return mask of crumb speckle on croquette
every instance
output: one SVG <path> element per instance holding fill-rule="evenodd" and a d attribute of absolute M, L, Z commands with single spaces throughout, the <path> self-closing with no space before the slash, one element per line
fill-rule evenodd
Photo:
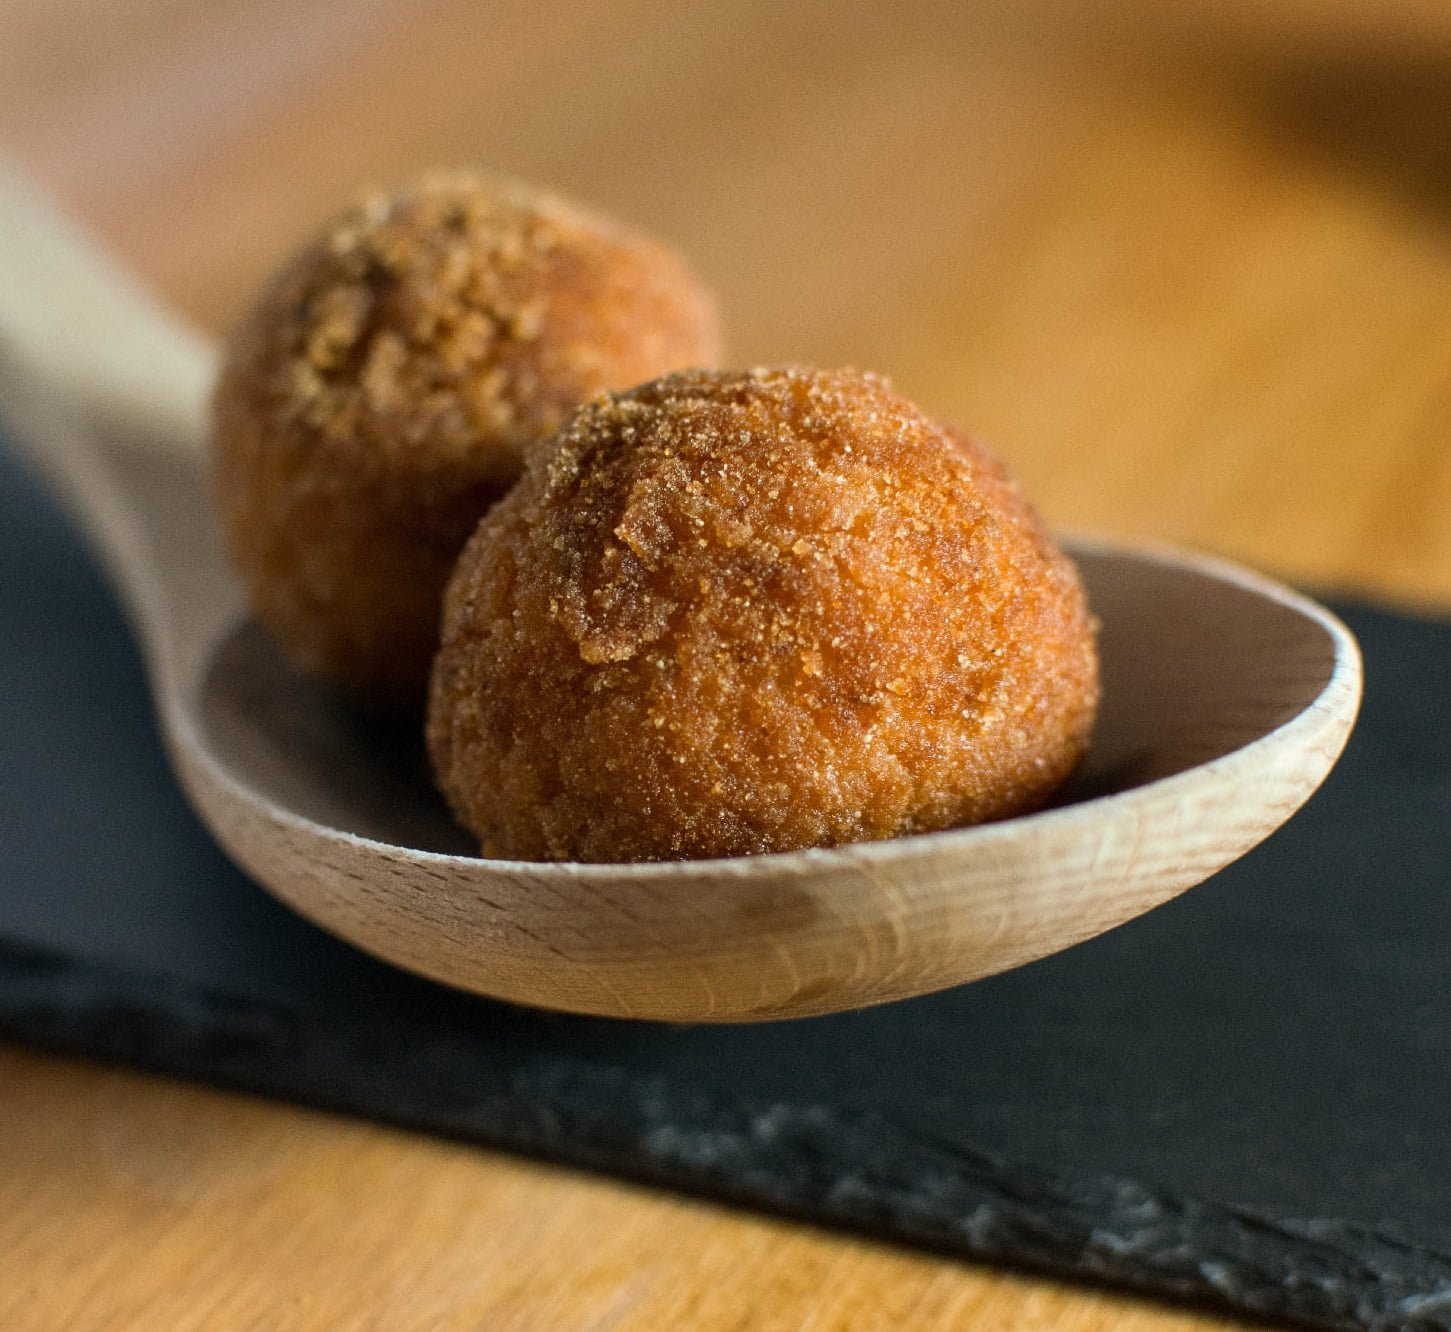
<path fill-rule="evenodd" d="M 484 511 L 516 480 L 529 447 L 549 436 L 581 399 L 683 366 L 713 363 L 717 349 L 713 303 L 674 254 L 539 191 L 466 173 L 436 173 L 395 194 L 370 197 L 336 220 L 279 272 L 229 342 L 215 399 L 216 482 L 230 546 L 257 614 L 305 667 L 373 703 L 407 704 L 420 698 L 436 644 L 441 591 L 459 550 Z"/>
<path fill-rule="evenodd" d="M 726 856 L 878 839 L 1011 815 L 1041 805 L 1083 753 L 1097 703 L 1097 655 L 1079 578 L 996 461 L 980 447 L 937 426 L 873 375 L 789 369 L 733 373 L 687 372 L 593 400 L 578 411 L 469 542 L 446 593 L 443 640 L 432 679 L 428 739 L 442 790 L 488 854 L 516 858 L 611 861 Z"/>

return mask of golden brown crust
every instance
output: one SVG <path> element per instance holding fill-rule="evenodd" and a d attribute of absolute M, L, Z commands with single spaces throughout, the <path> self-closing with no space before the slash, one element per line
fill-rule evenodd
<path fill-rule="evenodd" d="M 1097 663 L 1091 623 L 1077 576 L 990 454 L 936 426 L 877 378 L 848 372 L 770 371 L 678 374 L 584 405 L 469 541 L 445 597 L 444 638 L 432 681 L 428 740 L 442 789 L 489 855 L 605 861 L 724 856 L 875 839 L 1006 816 L 1041 804 L 1082 755 L 1097 702 Z"/>
<path fill-rule="evenodd" d="M 336 220 L 277 275 L 230 341 L 215 399 L 216 483 L 234 557 L 247 582 L 255 611 L 306 667 L 374 702 L 406 703 L 419 697 L 437 641 L 438 605 L 452 562 L 482 513 L 514 482 L 529 447 L 552 433 L 576 403 L 606 388 L 624 386 L 681 366 L 711 363 L 718 353 L 713 303 L 672 253 L 537 191 L 464 173 L 435 173 L 397 195 L 371 197 Z"/>

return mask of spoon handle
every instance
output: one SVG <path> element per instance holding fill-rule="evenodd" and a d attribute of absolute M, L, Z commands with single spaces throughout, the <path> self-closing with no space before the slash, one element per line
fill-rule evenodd
<path fill-rule="evenodd" d="M 45 475 L 83 529 L 117 583 L 145 647 L 163 714 L 176 686 L 200 661 L 206 644 L 236 607 L 235 594 L 217 543 L 202 457 L 207 400 L 215 359 L 208 342 L 153 301 L 16 172 L 0 159 L 0 428 Z"/>
<path fill-rule="evenodd" d="M 213 354 L 206 340 L 162 308 L 96 248 L 78 227 L 0 158 L 0 347 L 31 383 L 62 395 L 103 437 L 112 428 L 189 448 L 201 438 L 198 426 L 213 371 Z"/>

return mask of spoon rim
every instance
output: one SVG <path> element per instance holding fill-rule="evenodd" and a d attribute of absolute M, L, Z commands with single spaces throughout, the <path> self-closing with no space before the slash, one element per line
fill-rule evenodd
<path fill-rule="evenodd" d="M 1074 531 L 1061 536 L 1068 553 L 1120 555 L 1215 579 L 1278 603 L 1318 626 L 1332 643 L 1332 665 L 1323 687 L 1290 717 L 1257 737 L 1205 762 L 1116 791 L 991 822 L 830 846 L 712 858 L 601 862 L 520 860 L 432 851 L 379 840 L 320 822 L 271 800 L 233 773 L 200 730 L 188 708 L 179 709 L 192 755 L 202 754 L 213 773 L 234 795 L 304 837 L 345 844 L 375 856 L 425 865 L 451 875 L 491 874 L 579 881 L 593 878 L 648 883 L 702 874 L 740 878 L 768 877 L 809 867 L 818 872 L 836 862 L 846 867 L 862 861 L 907 860 L 1020 837 L 1025 824 L 1050 827 L 1097 818 L 1105 806 L 1158 795 L 1175 784 L 1191 787 L 1207 772 L 1220 772 L 1250 763 L 1259 752 L 1281 744 L 1324 714 L 1343 721 L 1347 738 L 1359 708 L 1363 683 L 1361 654 L 1353 633 L 1335 614 L 1310 597 L 1269 576 L 1218 555 L 1182 548 L 1167 542 Z"/>

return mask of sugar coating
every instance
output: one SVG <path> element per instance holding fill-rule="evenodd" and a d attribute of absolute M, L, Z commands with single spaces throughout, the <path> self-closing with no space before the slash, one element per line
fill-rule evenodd
<path fill-rule="evenodd" d="M 1093 626 L 1078 577 L 995 459 L 979 446 L 934 424 L 877 377 L 846 371 L 778 370 L 681 373 L 585 404 L 468 542 L 445 597 L 443 640 L 432 681 L 427 739 L 442 791 L 489 856 L 601 862 L 727 856 L 872 840 L 998 818 L 1041 806 L 1085 749 L 1099 694 Z"/>
<path fill-rule="evenodd" d="M 622 387 L 682 366 L 712 363 L 718 353 L 714 303 L 674 254 L 539 191 L 466 173 L 434 173 L 397 194 L 370 196 L 329 225 L 279 272 L 229 341 L 214 402 L 215 478 L 232 554 L 247 584 L 254 611 L 304 667 L 374 703 L 404 705 L 421 699 L 437 639 L 440 596 L 454 560 L 481 515 L 518 478 L 527 449 L 551 434 L 576 404 L 606 388 Z"/>

